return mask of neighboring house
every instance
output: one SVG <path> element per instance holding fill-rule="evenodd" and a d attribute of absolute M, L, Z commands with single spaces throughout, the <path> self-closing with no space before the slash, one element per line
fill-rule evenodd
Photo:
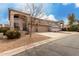
<path fill-rule="evenodd" d="M 10 27 L 10 25 L 8 24 L 0 24 L 0 28 L 3 27 Z"/>
<path fill-rule="evenodd" d="M 21 31 L 30 31 L 31 21 L 32 19 L 32 24 L 33 28 L 32 26 L 32 32 L 42 32 L 51 31 L 52 28 L 53 30 L 53 25 L 55 28 L 55 26 L 61 30 L 61 24 L 65 24 L 63 23 L 54 21 L 41 19 L 29 16 L 31 15 L 20 11 L 18 11 L 13 9 L 9 9 L 9 19 L 10 25 L 10 29 L 15 29 L 15 28 Z"/>
<path fill-rule="evenodd" d="M 10 25 L 8 24 L 3 24 L 3 27 L 10 27 Z"/>
<path fill-rule="evenodd" d="M 64 22 L 58 21 L 59 22 L 54 21 L 53 22 L 50 26 L 50 28 L 49 26 L 50 31 L 61 31 L 62 29 L 63 27 L 64 29 Z"/>
<path fill-rule="evenodd" d="M 4 25 L 0 24 L 0 28 Z"/>

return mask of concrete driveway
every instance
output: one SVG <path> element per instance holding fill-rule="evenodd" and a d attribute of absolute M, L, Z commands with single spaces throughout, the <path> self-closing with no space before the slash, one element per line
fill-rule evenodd
<path fill-rule="evenodd" d="M 52 41 L 50 42 L 37 47 L 30 49 L 16 55 L 23 56 L 79 56 L 79 33 L 77 32 L 59 32 L 55 33 L 51 32 L 46 32 L 48 33 L 38 33 L 38 34 L 47 36 L 51 37 Z"/>
<path fill-rule="evenodd" d="M 68 36 L 75 34 L 78 34 L 78 32 L 66 32 L 60 31 L 62 32 L 48 32 L 36 33 L 38 34 L 50 37 L 54 39 L 57 39 L 62 38 Z"/>

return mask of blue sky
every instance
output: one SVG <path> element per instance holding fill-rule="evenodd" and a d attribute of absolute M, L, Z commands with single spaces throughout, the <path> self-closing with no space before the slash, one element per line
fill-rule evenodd
<path fill-rule="evenodd" d="M 65 20 L 63 21 L 67 22 L 67 18 L 69 14 L 74 13 L 76 17 L 76 19 L 79 19 L 79 4 L 73 4 L 75 3 L 69 4 L 65 4 L 59 3 L 55 3 L 53 4 L 49 4 L 49 7 L 46 7 L 49 9 L 47 11 L 49 16 L 51 14 L 58 20 Z"/>
<path fill-rule="evenodd" d="M 45 10 L 46 14 L 47 12 L 47 16 L 53 15 L 50 17 L 53 18 L 57 20 L 65 20 L 63 21 L 67 22 L 67 18 L 69 14 L 74 13 L 76 17 L 76 19 L 79 19 L 79 4 L 73 4 L 75 3 L 69 4 L 71 3 L 67 4 L 69 3 L 50 3 L 52 4 L 48 3 L 50 4 L 44 4 L 45 8 L 44 6 Z M 3 24 L 8 23 L 8 8 L 19 8 L 19 10 L 22 6 L 19 5 L 21 4 L 13 3 L 0 3 L 0 23 L 5 23 Z"/>

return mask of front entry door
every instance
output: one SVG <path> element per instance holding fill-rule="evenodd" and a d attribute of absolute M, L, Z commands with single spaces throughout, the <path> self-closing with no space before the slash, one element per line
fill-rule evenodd
<path fill-rule="evenodd" d="M 23 31 L 27 31 L 27 27 L 26 23 L 23 23 Z"/>

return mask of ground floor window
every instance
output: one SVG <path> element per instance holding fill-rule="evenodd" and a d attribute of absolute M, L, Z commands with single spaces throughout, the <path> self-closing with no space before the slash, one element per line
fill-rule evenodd
<path fill-rule="evenodd" d="M 27 31 L 27 27 L 26 23 L 23 23 L 23 31 Z"/>
<path fill-rule="evenodd" d="M 14 28 L 18 30 L 20 29 L 19 26 L 19 24 L 18 23 L 14 23 Z"/>

